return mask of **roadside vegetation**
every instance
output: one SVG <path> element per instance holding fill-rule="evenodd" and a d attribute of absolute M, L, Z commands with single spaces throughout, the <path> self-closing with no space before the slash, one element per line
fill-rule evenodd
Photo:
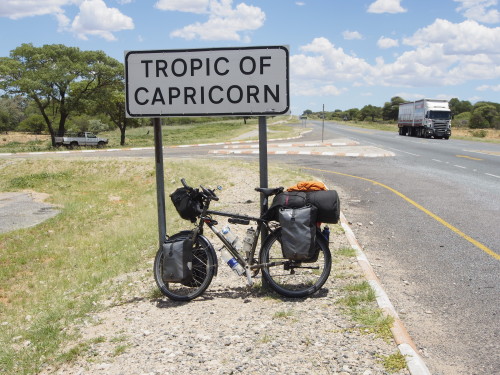
<path fill-rule="evenodd" d="M 213 143 L 239 139 L 242 137 L 246 140 L 258 140 L 258 118 L 242 119 L 238 118 L 228 119 L 212 119 L 206 118 L 200 119 L 188 118 L 165 119 L 162 128 L 162 140 L 164 146 L 169 146 L 185 144 Z M 59 149 L 52 146 L 49 134 L 34 134 L 27 132 L 7 132 L 7 134 L 0 134 L 0 153 L 38 152 L 45 151 L 55 151 Z M 98 133 L 100 138 L 109 138 L 108 148 L 149 147 L 154 147 L 154 128 L 149 123 L 139 127 L 130 128 L 127 132 L 124 144 L 120 146 L 121 136 L 119 129 L 102 131 Z M 299 126 L 293 127 L 286 124 L 298 123 L 297 119 L 291 116 L 278 116 L 267 120 L 268 138 L 285 138 L 298 136 L 304 129 Z"/>

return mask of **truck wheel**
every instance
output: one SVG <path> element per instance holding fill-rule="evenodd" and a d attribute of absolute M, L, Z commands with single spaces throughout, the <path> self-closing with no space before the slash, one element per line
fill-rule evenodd
<path fill-rule="evenodd" d="M 76 141 L 70 143 L 70 149 L 74 149 L 78 147 L 78 142 L 74 142 Z"/>
<path fill-rule="evenodd" d="M 99 148 L 103 148 L 105 144 L 105 143 L 101 141 L 99 142 L 98 143 L 97 147 Z"/>

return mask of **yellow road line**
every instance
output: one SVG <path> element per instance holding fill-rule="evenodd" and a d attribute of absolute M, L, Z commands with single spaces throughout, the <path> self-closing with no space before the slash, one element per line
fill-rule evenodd
<path fill-rule="evenodd" d="M 472 157 L 464 155 L 456 155 L 456 157 L 462 158 L 466 158 L 472 160 L 480 161 L 483 160 L 483 159 Z"/>
<path fill-rule="evenodd" d="M 370 182 L 374 184 L 382 187 L 392 192 L 402 198 L 434 219 L 446 227 L 474 245 L 489 255 L 498 260 L 500 260 L 500 255 L 495 252 L 476 240 L 461 231 L 424 207 L 417 203 L 398 191 L 386 185 L 370 179 L 338 172 L 331 171 L 320 169 L 313 168 L 303 167 L 304 169 L 313 170 L 321 172 L 335 174 L 354 178 Z"/>
<path fill-rule="evenodd" d="M 476 153 L 483 154 L 487 155 L 500 156 L 500 152 L 496 151 L 482 150 L 464 150 L 464 151 Z"/>

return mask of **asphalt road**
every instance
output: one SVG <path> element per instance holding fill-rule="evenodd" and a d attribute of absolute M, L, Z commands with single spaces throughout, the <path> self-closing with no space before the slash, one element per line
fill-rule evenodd
<path fill-rule="evenodd" d="M 387 158 L 304 158 L 288 162 L 303 166 L 328 181 L 330 186 L 339 186 L 348 196 L 346 217 L 353 223 L 353 230 L 379 275 L 393 303 L 418 346 L 422 349 L 432 373 L 447 374 L 497 374 L 500 366 L 500 145 L 461 141 L 412 138 L 386 132 L 361 129 L 325 123 L 324 138 L 342 137 L 377 146 L 394 152 L 396 156 Z M 322 123 L 317 123 L 315 132 L 310 137 L 317 137 Z"/>
<path fill-rule="evenodd" d="M 388 157 L 359 157 L 304 155 L 269 155 L 269 163 L 277 162 L 289 164 L 291 168 L 300 168 L 324 180 L 328 186 L 342 190 L 344 198 L 342 208 L 364 250 L 379 276 L 392 302 L 417 345 L 421 350 L 432 374 L 497 374 L 500 365 L 500 145 L 454 140 L 440 140 L 405 137 L 393 133 L 349 127 L 326 122 L 323 131 L 321 122 L 311 123 L 307 127 L 312 130 L 302 141 L 342 138 L 359 142 L 360 148 L 371 147 L 390 151 L 395 155 Z M 169 148 L 163 151 L 168 163 L 168 157 L 236 157 L 257 159 L 258 155 L 216 155 L 207 153 L 220 145 L 192 148 Z M 77 157 L 153 157 L 153 150 L 81 153 Z M 46 157 L 46 155 L 19 155 L 11 157 Z M 63 153 L 55 157 L 67 157 Z"/>

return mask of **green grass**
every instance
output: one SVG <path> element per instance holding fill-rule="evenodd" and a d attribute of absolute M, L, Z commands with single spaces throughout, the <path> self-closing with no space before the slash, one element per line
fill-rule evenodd
<path fill-rule="evenodd" d="M 352 248 L 345 247 L 338 249 L 336 252 L 337 255 L 344 257 L 355 257 L 356 255 L 356 250 Z"/>
<path fill-rule="evenodd" d="M 394 320 L 391 316 L 387 316 L 375 305 L 376 296 L 374 291 L 366 280 L 358 283 L 348 284 L 342 289 L 348 294 L 339 300 L 339 304 L 346 307 L 353 320 L 359 324 L 360 331 L 366 333 L 373 333 L 387 341 L 392 340 L 392 335 L 391 328 Z"/>
<path fill-rule="evenodd" d="M 90 348 L 87 344 L 69 345 L 78 338 L 68 328 L 79 322 L 88 314 L 101 309 L 101 301 L 111 300 L 118 301 L 135 271 L 143 269 L 155 256 L 158 238 L 155 171 L 153 160 L 45 159 L 0 159 L 0 191 L 15 191 L 30 190 L 50 195 L 48 202 L 57 205 L 60 211 L 58 215 L 34 227 L 9 232 L 0 235 L 0 373 L 4 375 L 33 374 L 38 372 L 42 364 L 70 361 Z M 184 176 L 191 185 L 228 186 L 235 171 L 248 170 L 247 176 L 255 175 L 258 184 L 258 164 L 240 161 L 169 160 L 165 167 L 165 190 L 167 197 L 167 233 L 174 233 L 191 225 L 178 217 L 168 195 L 180 185 L 180 178 Z M 278 180 L 286 186 L 306 177 L 298 171 L 270 166 L 270 184 Z M 115 278 L 126 274 L 125 282 L 116 284 Z M 147 292 L 152 297 L 159 294 Z"/>
<path fill-rule="evenodd" d="M 293 317 L 294 313 L 292 310 L 289 310 L 285 311 L 279 311 L 274 313 L 273 318 L 274 319 L 286 319 L 292 317 Z"/>
<path fill-rule="evenodd" d="M 405 356 L 400 353 L 401 352 L 398 352 L 391 355 L 386 356 L 382 356 L 380 360 L 386 370 L 390 373 L 395 373 L 407 368 L 407 364 L 406 361 Z"/>

